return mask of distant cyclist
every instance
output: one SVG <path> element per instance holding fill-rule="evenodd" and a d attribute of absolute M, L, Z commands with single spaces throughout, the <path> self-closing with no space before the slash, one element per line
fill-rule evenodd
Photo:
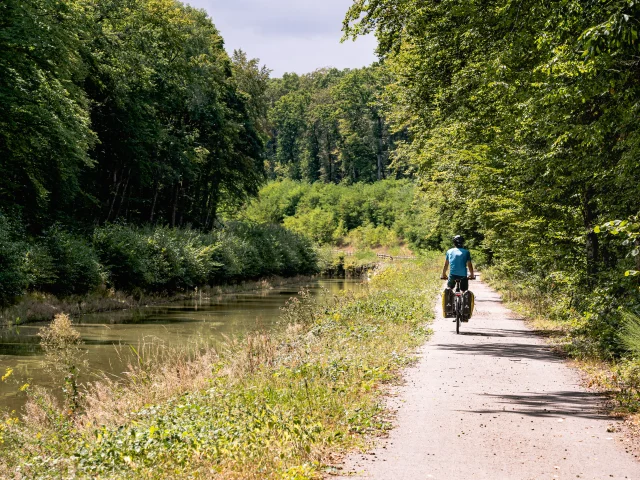
<path fill-rule="evenodd" d="M 468 290 L 468 279 L 475 279 L 474 270 L 469 250 L 463 248 L 464 242 L 464 238 L 457 234 L 453 239 L 454 247 L 447 251 L 441 279 L 448 279 L 447 286 L 450 290 L 454 288 L 456 280 L 460 280 L 460 287 L 463 292 Z M 470 275 L 467 277 L 467 266 Z M 446 273 L 449 268 L 449 274 Z"/>

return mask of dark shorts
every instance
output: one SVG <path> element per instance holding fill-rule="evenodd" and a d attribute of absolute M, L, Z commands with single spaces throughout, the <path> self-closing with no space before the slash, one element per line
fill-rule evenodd
<path fill-rule="evenodd" d="M 468 290 L 469 282 L 468 277 L 466 276 L 453 275 L 449 275 L 447 284 L 448 288 L 454 289 L 455 285 L 455 280 L 461 279 L 460 285 L 460 288 L 463 292 Z"/>

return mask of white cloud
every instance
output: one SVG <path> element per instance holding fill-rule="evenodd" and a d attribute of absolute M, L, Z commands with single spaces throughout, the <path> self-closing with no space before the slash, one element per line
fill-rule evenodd
<path fill-rule="evenodd" d="M 322 67 L 331 66 L 339 68 L 355 68 L 371 64 L 376 58 L 374 52 L 377 43 L 372 36 L 360 38 L 355 43 L 350 40 L 340 44 L 342 21 L 352 0 L 234 0 L 186 0 L 192 6 L 206 9 L 224 38 L 227 50 L 231 53 L 235 49 L 243 49 L 251 58 L 260 58 L 261 62 L 274 71 L 272 76 L 280 76 L 286 72 L 306 73 Z"/>

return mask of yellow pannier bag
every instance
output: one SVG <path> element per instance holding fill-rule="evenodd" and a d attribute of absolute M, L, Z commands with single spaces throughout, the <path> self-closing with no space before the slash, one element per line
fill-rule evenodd
<path fill-rule="evenodd" d="M 442 310 L 444 318 L 455 318 L 454 305 L 454 297 L 455 295 L 452 289 L 446 288 L 442 294 Z"/>

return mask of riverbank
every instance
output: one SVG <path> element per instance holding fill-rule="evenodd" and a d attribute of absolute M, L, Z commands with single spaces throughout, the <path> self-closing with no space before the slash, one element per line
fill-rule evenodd
<path fill-rule="evenodd" d="M 72 232 L 57 226 L 37 237 L 29 237 L 21 226 L 0 215 L 0 309 L 11 308 L 25 299 L 36 311 L 35 304 L 55 298 L 66 305 L 81 304 L 94 311 L 116 308 L 130 297 L 134 299 L 180 296 L 204 287 L 231 284 L 275 276 L 288 277 L 320 273 L 317 249 L 309 240 L 278 225 L 231 221 L 212 231 L 202 232 L 187 228 L 171 228 L 160 226 L 137 227 L 119 224 L 109 224 L 96 228 L 91 232 Z M 9 323 L 15 323 L 17 315 Z"/>
<path fill-rule="evenodd" d="M 17 304 L 0 311 L 0 327 L 50 321 L 59 313 L 64 313 L 76 318 L 82 315 L 156 306 L 196 298 L 208 298 L 227 293 L 269 289 L 274 287 L 305 282 L 312 279 L 315 275 L 297 275 L 286 277 L 274 275 L 255 280 L 246 280 L 235 283 L 198 287 L 185 292 L 173 293 L 149 293 L 138 290 L 136 295 L 122 291 L 102 287 L 88 294 L 59 298 L 50 293 L 40 292 L 32 292 L 25 294 Z M 323 275 L 338 277 L 356 278 L 377 267 L 382 260 L 371 250 L 357 251 L 353 253 L 335 252 L 330 249 L 319 249 L 317 256 L 317 265 L 313 267 Z"/>
<path fill-rule="evenodd" d="M 120 291 L 104 290 L 81 297 L 60 299 L 51 294 L 41 293 L 26 294 L 18 304 L 8 308 L 0 313 L 0 326 L 22 325 L 28 323 L 50 321 L 59 313 L 65 313 L 73 317 L 77 317 L 81 315 L 156 306 L 196 298 L 205 299 L 228 293 L 242 292 L 271 289 L 275 287 L 306 282 L 315 277 L 307 275 L 299 275 L 291 277 L 283 277 L 277 276 L 267 277 L 257 280 L 248 280 L 233 284 L 213 286 L 207 286 L 187 292 L 172 295 L 148 294 L 141 294 L 137 297 Z"/>
<path fill-rule="evenodd" d="M 431 263 L 409 262 L 385 266 L 375 273 L 367 289 L 335 297 L 331 307 L 322 306 L 309 299 L 291 302 L 282 314 L 288 328 L 278 335 L 257 334 L 227 344 L 226 348 L 177 354 L 161 363 L 143 362 L 130 372 L 131 384 L 124 386 L 105 380 L 92 386 L 81 399 L 75 414 L 70 415 L 50 405 L 44 392 L 32 391 L 30 404 L 23 419 L 6 419 L 2 426 L 2 450 L 0 474 L 8 478 L 17 477 L 18 466 L 22 476 L 42 478 L 73 475 L 78 478 L 181 478 L 320 478 L 325 464 L 330 464 L 335 455 L 364 442 L 364 434 L 378 433 L 389 427 L 381 403 L 385 383 L 395 380 L 402 368 L 413 361 L 413 352 L 428 336 L 438 267 Z"/>

